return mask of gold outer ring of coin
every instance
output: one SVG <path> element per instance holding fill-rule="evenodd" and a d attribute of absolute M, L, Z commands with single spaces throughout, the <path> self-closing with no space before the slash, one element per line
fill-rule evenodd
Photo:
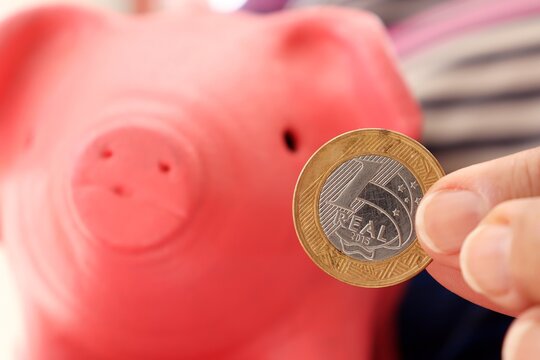
<path fill-rule="evenodd" d="M 326 236 L 320 223 L 318 210 L 320 194 L 325 181 L 339 165 L 353 158 L 364 155 L 376 155 L 388 157 L 401 163 L 415 176 L 424 194 L 445 173 L 433 155 L 418 142 L 400 133 L 383 129 L 362 129 L 345 133 L 329 141 L 316 151 L 308 161 L 301 172 L 294 192 L 293 209 L 294 225 L 301 244 L 312 261 L 328 274 L 343 282 L 360 287 L 375 288 L 395 285 L 411 278 L 420 272 L 431 262 L 431 258 L 426 254 L 419 244 L 417 238 L 402 252 L 387 259 L 376 261 L 363 261 L 347 256 L 336 248 Z"/>

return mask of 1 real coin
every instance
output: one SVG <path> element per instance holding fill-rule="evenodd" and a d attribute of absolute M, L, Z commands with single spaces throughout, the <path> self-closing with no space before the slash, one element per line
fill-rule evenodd
<path fill-rule="evenodd" d="M 390 286 L 404 281 L 416 275 L 428 265 L 431 260 L 417 242 L 414 219 L 418 205 L 429 187 L 444 175 L 444 171 L 433 155 L 418 142 L 400 133 L 381 129 L 362 129 L 343 134 L 326 143 L 309 159 L 301 173 L 296 186 L 293 203 L 293 214 L 296 231 L 302 245 L 308 255 L 322 270 L 339 280 L 352 285 L 371 288 Z"/>

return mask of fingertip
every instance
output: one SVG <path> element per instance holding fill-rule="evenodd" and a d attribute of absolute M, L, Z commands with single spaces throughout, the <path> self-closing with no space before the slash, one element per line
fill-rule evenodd
<path fill-rule="evenodd" d="M 538 236 L 540 229 L 538 218 L 540 211 L 540 198 L 526 198 L 507 201 L 499 204 L 488 213 L 479 227 L 468 236 L 464 243 L 460 256 L 460 265 L 466 280 L 472 288 L 490 298 L 494 301 L 511 309 L 522 309 L 533 303 L 538 303 L 540 299 L 540 290 L 538 283 L 540 243 Z"/>
<path fill-rule="evenodd" d="M 481 287 L 478 283 L 475 277 L 471 271 L 469 264 L 475 260 L 471 258 L 471 241 L 468 240 L 472 237 L 473 239 L 480 230 L 481 232 L 481 227 L 479 227 L 474 230 L 471 233 L 467 238 L 462 247 L 461 252 L 459 256 L 459 265 L 464 279 L 468 286 L 476 292 L 482 294 L 483 292 Z"/>
<path fill-rule="evenodd" d="M 506 225 L 482 224 L 473 231 L 465 240 L 459 257 L 460 266 L 464 280 L 471 289 L 511 312 L 519 311 L 527 306 L 528 301 L 516 287 L 510 264 L 510 257 L 513 236 L 510 228 Z"/>
<path fill-rule="evenodd" d="M 416 220 L 416 229 L 420 243 L 430 253 L 441 255 L 454 255 L 458 253 L 466 236 L 476 227 L 488 211 L 488 207 L 481 196 L 471 191 L 465 190 L 439 190 L 428 194 L 422 201 L 417 211 Z"/>
<path fill-rule="evenodd" d="M 503 360 L 531 360 L 538 359 L 538 354 L 540 354 L 540 307 L 537 307 L 528 311 L 515 321 L 510 328 L 504 341 L 502 354 Z"/>
<path fill-rule="evenodd" d="M 468 235 L 463 244 L 460 256 L 460 265 L 465 280 L 473 290 L 488 296 L 502 296 L 511 291 L 510 259 L 510 255 L 512 239 L 512 232 L 509 226 L 503 225 L 488 225 L 484 224 L 479 226 Z"/>

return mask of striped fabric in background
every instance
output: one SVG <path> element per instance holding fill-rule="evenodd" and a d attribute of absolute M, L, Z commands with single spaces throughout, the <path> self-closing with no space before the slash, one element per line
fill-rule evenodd
<path fill-rule="evenodd" d="M 462 167 L 540 145 L 540 1 L 522 0 L 475 0 L 471 1 L 451 1 L 390 29 L 401 60 L 402 69 L 412 90 L 421 103 L 425 120 L 423 141 L 435 154 L 448 172 Z"/>
<path fill-rule="evenodd" d="M 400 1 L 392 0 L 248 0 L 243 8 L 247 10 L 262 12 L 270 12 L 284 9 L 285 8 L 293 8 L 320 5 L 326 5 L 359 8 L 368 10 L 378 14 L 387 25 L 392 24 L 404 19 L 417 12 L 425 9 L 444 0 L 404 0 Z"/>
<path fill-rule="evenodd" d="M 388 25 L 398 22 L 420 11 L 422 11 L 434 5 L 442 2 L 444 0 L 358 0 L 290 0 L 288 3 L 288 7 L 300 7 L 318 5 L 327 5 L 351 7 L 365 9 L 373 12 L 379 15 L 384 22 Z"/>

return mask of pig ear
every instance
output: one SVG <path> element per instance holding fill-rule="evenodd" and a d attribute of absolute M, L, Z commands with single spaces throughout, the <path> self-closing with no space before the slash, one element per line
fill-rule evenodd
<path fill-rule="evenodd" d="M 376 114 L 377 118 L 370 121 L 371 126 L 384 127 L 403 132 L 410 136 L 418 137 L 420 128 L 420 112 L 398 69 L 398 62 L 383 24 L 377 16 L 367 12 L 326 7 L 305 10 L 291 11 L 284 15 L 276 15 L 274 20 L 275 32 L 279 34 L 278 46 L 279 56 L 284 57 L 288 64 L 299 67 L 298 73 L 306 76 L 303 82 L 311 88 L 315 86 L 326 87 L 326 92 L 335 90 L 337 97 L 349 94 L 360 100 L 363 114 Z M 359 127 L 367 124 L 358 124 Z"/>
<path fill-rule="evenodd" d="M 0 174 L 5 166 L 11 162 L 16 154 L 22 150 L 31 139 L 31 129 L 36 120 L 30 115 L 34 101 L 43 96 L 47 96 L 47 89 L 37 89 L 42 92 L 39 97 L 35 89 L 39 87 L 39 75 L 46 73 L 48 68 L 54 66 L 54 59 L 68 55 L 67 52 L 74 51 L 83 33 L 87 33 L 89 28 L 99 26 L 103 21 L 103 16 L 90 11 L 66 6 L 53 6 L 34 9 L 16 15 L 0 24 Z M 58 44 L 70 43 L 58 52 Z"/>

